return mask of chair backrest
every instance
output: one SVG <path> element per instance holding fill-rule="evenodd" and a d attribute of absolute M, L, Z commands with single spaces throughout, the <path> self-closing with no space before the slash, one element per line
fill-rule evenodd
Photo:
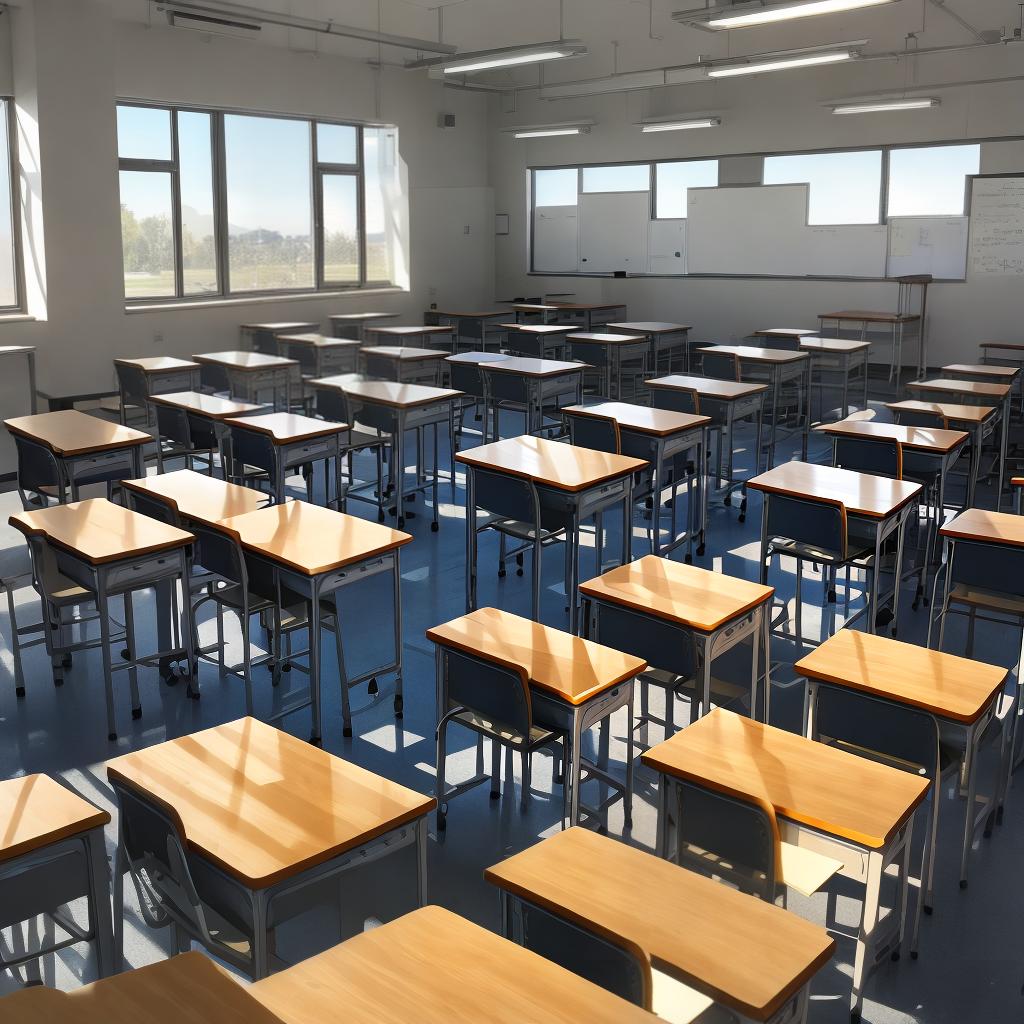
<path fill-rule="evenodd" d="M 910 409 L 893 409 L 896 424 L 929 428 L 937 428 L 948 429 L 949 420 L 938 412 L 928 412 Z"/>
<path fill-rule="evenodd" d="M 675 780 L 678 801 L 676 809 L 677 858 L 680 865 L 702 873 L 716 876 L 759 898 L 773 902 L 780 879 L 780 836 L 776 817 L 770 805 L 756 798 L 737 798 L 686 781 Z"/>
<path fill-rule="evenodd" d="M 877 437 L 834 436 L 833 465 L 854 471 L 883 476 L 898 480 L 903 479 L 903 452 L 902 445 L 898 440 Z"/>
<path fill-rule="evenodd" d="M 148 386 L 146 374 L 139 367 L 120 364 L 115 364 L 115 368 L 120 391 L 125 402 L 128 403 L 144 405 L 148 397 Z"/>
<path fill-rule="evenodd" d="M 699 395 L 696 390 L 679 388 L 660 388 L 650 388 L 652 407 L 667 410 L 698 415 L 700 414 L 700 402 Z"/>
<path fill-rule="evenodd" d="M 597 629 L 591 638 L 605 646 L 646 660 L 651 667 L 689 678 L 696 671 L 696 653 L 693 635 L 687 631 L 682 631 L 674 624 L 643 613 L 634 612 L 617 605 L 613 610 L 604 611 L 599 615 Z"/>
<path fill-rule="evenodd" d="M 568 355 L 571 360 L 582 362 L 594 367 L 606 367 L 610 358 L 608 350 L 604 345 L 578 340 L 567 340 L 569 351 Z"/>
<path fill-rule="evenodd" d="M 248 566 L 238 539 L 233 533 L 196 522 L 190 522 L 189 529 L 196 538 L 193 550 L 193 563 L 230 585 L 236 585 L 245 590 L 249 588 Z M 272 574 L 268 571 L 268 580 Z"/>
<path fill-rule="evenodd" d="M 529 386 L 526 379 L 518 374 L 512 373 L 492 372 L 486 364 L 481 364 L 480 368 L 484 381 L 485 393 L 490 401 L 508 402 L 519 404 L 526 404 L 528 397 Z"/>
<path fill-rule="evenodd" d="M 764 499 L 767 505 L 766 532 L 767 537 L 782 537 L 845 559 L 847 552 L 847 517 L 845 507 L 841 502 L 822 499 L 809 499 L 765 492 Z"/>
<path fill-rule="evenodd" d="M 317 366 L 317 358 L 315 349 L 309 345 L 299 343 L 293 344 L 278 339 L 277 346 L 283 356 L 299 361 L 300 367 L 300 373 L 307 374 L 315 373 Z"/>
<path fill-rule="evenodd" d="M 451 387 L 466 394 L 482 398 L 484 394 L 483 387 L 483 380 L 478 364 L 462 362 L 449 363 Z"/>
<path fill-rule="evenodd" d="M 157 403 L 153 403 L 156 413 L 157 430 L 160 441 L 167 441 L 190 450 L 193 446 L 189 418 L 186 410 Z"/>
<path fill-rule="evenodd" d="M 814 738 L 831 740 L 856 753 L 882 755 L 886 761 L 910 771 L 921 770 L 931 781 L 937 778 L 939 767 L 939 730 L 935 718 L 927 712 L 850 689 L 818 684 L 814 706 Z"/>
<path fill-rule="evenodd" d="M 532 724 L 532 710 L 529 681 L 523 668 L 509 663 L 501 663 L 443 646 L 442 651 L 443 691 L 447 694 L 449 706 L 457 705 L 476 713 L 488 721 L 513 733 L 522 745 L 528 743 Z M 448 707 L 439 709 L 439 714 L 447 714 Z"/>
<path fill-rule="evenodd" d="M 46 504 L 43 488 L 52 488 L 56 490 L 57 500 L 63 504 L 66 498 L 64 483 L 56 457 L 50 449 L 18 435 L 13 435 L 18 459 L 18 489 L 23 508 L 27 511 L 39 507 L 40 502 L 31 500 L 30 494 L 40 495 L 43 499 L 42 504 Z"/>
<path fill-rule="evenodd" d="M 314 389 L 317 415 L 326 420 L 351 424 L 349 404 L 347 397 L 343 391 L 336 388 L 318 387 Z"/>
<path fill-rule="evenodd" d="M 475 500 L 477 507 L 496 515 L 525 522 L 536 522 L 540 514 L 540 504 L 535 488 L 529 480 L 518 478 L 474 466 L 470 471 L 473 475 L 475 490 Z"/>
<path fill-rule="evenodd" d="M 132 488 L 125 488 L 124 492 L 128 495 L 130 506 L 133 510 L 170 526 L 181 528 L 180 517 L 175 507 L 170 500 L 154 494 L 139 492 Z"/>
<path fill-rule="evenodd" d="M 423 324 L 426 326 L 436 326 L 440 325 L 440 314 L 436 311 L 432 310 L 424 311 L 423 320 Z"/>
<path fill-rule="evenodd" d="M 465 318 L 459 321 L 459 333 L 455 340 L 456 348 L 460 343 L 467 344 L 470 349 L 483 349 L 486 329 L 486 321 L 481 318 Z"/>
<path fill-rule="evenodd" d="M 716 379 L 735 381 L 740 381 L 740 367 L 738 359 L 735 355 L 710 352 L 703 352 L 702 357 L 702 371 L 705 376 Z"/>
<path fill-rule="evenodd" d="M 271 473 L 275 464 L 274 442 L 267 434 L 235 424 L 231 424 L 231 441 L 233 458 L 240 470 L 243 464 L 253 466 Z"/>
<path fill-rule="evenodd" d="M 516 330 L 509 332 L 506 341 L 509 352 L 513 355 L 531 358 L 544 358 L 544 341 L 543 337 L 532 332 Z"/>
<path fill-rule="evenodd" d="M 621 440 L 618 422 L 612 417 L 562 412 L 569 425 L 571 444 L 585 448 L 613 454 L 621 454 Z"/>
<path fill-rule="evenodd" d="M 961 585 L 1024 598 L 1024 548 L 1009 545 L 970 541 L 965 539 L 951 540 L 948 575 L 948 586 Z"/>
<path fill-rule="evenodd" d="M 227 370 L 222 366 L 216 364 L 200 363 L 200 386 L 205 391 L 213 392 L 230 391 L 230 384 Z"/>

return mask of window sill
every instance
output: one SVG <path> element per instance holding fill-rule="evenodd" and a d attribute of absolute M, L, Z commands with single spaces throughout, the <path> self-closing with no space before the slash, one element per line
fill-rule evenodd
<path fill-rule="evenodd" d="M 0 315 L 0 325 L 11 323 L 16 323 L 35 322 L 37 318 L 29 314 L 21 313 L 11 313 L 13 314 Z"/>
<path fill-rule="evenodd" d="M 183 300 L 145 304 L 132 304 L 124 306 L 126 314 L 131 314 L 224 307 L 262 305 L 270 303 L 305 301 L 305 302 L 346 297 L 353 298 L 364 296 L 399 294 L 408 294 L 407 290 L 397 286 L 386 286 L 373 288 L 332 291 L 318 291 L 289 294 L 221 297 L 210 299 Z"/>

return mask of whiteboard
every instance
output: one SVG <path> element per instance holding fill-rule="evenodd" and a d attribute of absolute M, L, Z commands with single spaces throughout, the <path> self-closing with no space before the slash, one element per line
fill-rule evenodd
<path fill-rule="evenodd" d="M 805 274 L 806 258 L 802 251 L 807 218 L 809 188 L 807 184 L 787 185 L 688 188 L 687 266 L 691 273 L 801 276 Z"/>
<path fill-rule="evenodd" d="M 650 221 L 648 232 L 648 273 L 664 275 L 680 275 L 686 273 L 686 219 L 662 219 Z"/>
<path fill-rule="evenodd" d="M 974 177 L 972 181 L 971 200 L 970 264 L 971 276 L 1024 276 L 1024 177 Z"/>
<path fill-rule="evenodd" d="M 888 234 L 885 224 L 869 225 L 832 225 L 810 226 L 806 230 L 807 236 L 806 254 L 810 262 L 805 271 L 808 275 L 838 277 L 866 277 L 881 278 L 886 276 L 886 261 Z"/>
<path fill-rule="evenodd" d="M 931 274 L 934 278 L 964 280 L 966 273 L 969 222 L 966 216 L 927 217 L 895 217 L 889 219 L 888 276 L 893 277 L 916 274 Z"/>
<path fill-rule="evenodd" d="M 639 274 L 646 272 L 648 263 L 648 228 L 650 212 L 650 193 L 646 191 L 629 193 L 594 193 L 581 195 L 579 209 L 579 272 L 584 273 L 609 273 L 624 271 Z"/>
<path fill-rule="evenodd" d="M 578 215 L 576 206 L 536 207 L 534 219 L 533 258 L 533 270 L 539 272 L 576 272 L 578 268 Z"/>

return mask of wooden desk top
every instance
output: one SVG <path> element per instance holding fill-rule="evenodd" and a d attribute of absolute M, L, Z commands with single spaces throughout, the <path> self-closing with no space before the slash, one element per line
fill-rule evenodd
<path fill-rule="evenodd" d="M 588 363 L 521 357 L 509 357 L 497 362 L 489 363 L 484 367 L 487 371 L 513 373 L 525 377 L 535 377 L 539 378 L 560 376 L 573 372 L 582 372 L 589 368 Z"/>
<path fill-rule="evenodd" d="M 508 303 L 509 307 L 514 310 L 524 312 L 552 312 L 557 311 L 563 307 L 559 305 L 540 303 Z"/>
<path fill-rule="evenodd" d="M 450 401 L 461 396 L 462 392 L 455 390 L 430 386 L 398 383 L 389 381 L 354 380 L 349 376 L 343 375 L 337 378 L 324 378 L 310 382 L 312 386 L 341 390 L 347 394 L 364 402 L 398 408 L 406 408 Z"/>
<path fill-rule="evenodd" d="M 671 375 L 649 380 L 645 384 L 650 388 L 660 388 L 692 391 L 703 397 L 726 401 L 734 401 L 768 390 L 768 385 L 759 383 L 741 382 L 721 380 L 699 376 Z"/>
<path fill-rule="evenodd" d="M 715 345 L 698 349 L 702 353 L 710 353 L 737 356 L 741 361 L 780 364 L 798 362 L 809 358 L 807 351 L 793 351 L 741 345 Z"/>
<path fill-rule="evenodd" d="M 275 334 L 283 332 L 300 332 L 310 330 L 315 330 L 319 326 L 317 322 L 308 322 L 298 321 L 290 322 L 247 323 L 240 325 L 241 329 L 273 332 Z"/>
<path fill-rule="evenodd" d="M 0 1000 L 0 1016 L 6 1024 L 280 1024 L 279 1019 L 253 998 L 248 989 L 202 952 L 190 952 L 109 977 L 67 992 L 41 987 L 23 989 Z"/>
<path fill-rule="evenodd" d="M 584 596 L 621 605 L 643 613 L 673 622 L 688 629 L 709 633 L 772 598 L 775 588 L 652 555 L 612 569 L 601 576 L 580 584 L 579 589 Z"/>
<path fill-rule="evenodd" d="M 5 420 L 4 424 L 11 433 L 20 435 L 44 445 L 58 455 L 68 457 L 138 446 L 152 441 L 152 437 L 147 433 L 71 409 L 23 416 Z"/>
<path fill-rule="evenodd" d="M 835 467 L 788 461 L 748 481 L 748 487 L 765 492 L 842 502 L 847 512 L 872 518 L 884 519 L 914 499 L 922 489 L 920 484 L 861 473 Z"/>
<path fill-rule="evenodd" d="M 929 780 L 783 730 L 759 723 L 723 709 L 716 709 L 642 755 L 643 762 L 658 772 L 697 782 L 736 798 L 761 798 L 772 806 L 778 816 L 871 849 L 882 848 L 924 799 L 929 787 Z"/>
<path fill-rule="evenodd" d="M 974 425 L 982 422 L 997 412 L 996 407 L 988 406 L 973 406 L 950 403 L 936 403 L 913 400 L 905 400 L 892 403 L 886 403 L 886 408 L 896 411 L 903 410 L 911 412 L 930 413 L 949 421 L 966 423 Z"/>
<path fill-rule="evenodd" d="M 427 349 L 409 346 L 364 346 L 360 351 L 365 355 L 372 355 L 398 362 L 442 360 L 447 357 L 445 351 L 438 349 Z"/>
<path fill-rule="evenodd" d="M 229 422 L 232 429 L 238 428 L 251 430 L 269 436 L 275 445 L 281 445 L 321 437 L 336 435 L 349 430 L 349 425 L 285 412 L 274 412 L 256 416 L 234 418 Z"/>
<path fill-rule="evenodd" d="M 469 351 L 447 356 L 445 361 L 455 363 L 464 363 L 477 364 L 503 361 L 508 357 L 498 352 Z"/>
<path fill-rule="evenodd" d="M 192 357 L 198 362 L 223 366 L 230 369 L 241 371 L 255 371 L 300 366 L 296 360 L 257 352 L 241 351 L 225 351 L 210 353 L 196 354 Z"/>
<path fill-rule="evenodd" d="M 681 413 L 622 402 L 607 401 L 588 405 L 576 405 L 562 408 L 562 412 L 614 419 L 623 430 L 660 437 L 665 437 L 706 425 L 712 421 L 708 416 Z"/>
<path fill-rule="evenodd" d="M 580 303 L 558 302 L 554 304 L 554 308 L 562 310 L 583 312 L 625 308 L 626 304 L 621 302 L 605 303 Z"/>
<path fill-rule="evenodd" d="M 404 325 L 400 326 L 367 327 L 365 330 L 367 334 L 371 334 L 400 337 L 409 336 L 452 334 L 454 330 L 453 325 Z"/>
<path fill-rule="evenodd" d="M 570 324 L 535 324 L 503 323 L 499 326 L 515 332 L 544 336 L 570 333 L 574 330 L 574 326 Z"/>
<path fill-rule="evenodd" d="M 107 762 L 107 778 L 139 792 L 161 805 L 175 820 L 190 848 L 208 859 L 250 888 L 262 889 L 303 872 L 429 812 L 437 802 L 252 718 L 243 719 L 154 745 Z"/>
<path fill-rule="evenodd" d="M 673 333 L 686 332 L 692 329 L 692 325 L 686 324 L 678 324 L 666 322 L 639 321 L 637 322 L 623 322 L 609 323 L 604 326 L 619 330 L 632 331 L 646 335 L 669 334 Z"/>
<path fill-rule="evenodd" d="M 1008 381 L 1014 380 L 1021 372 L 1021 367 L 1002 366 L 995 364 L 959 364 L 950 364 L 942 367 L 943 372 L 955 373 L 968 377 L 976 376 L 981 378 L 992 377 L 1002 378 Z"/>
<path fill-rule="evenodd" d="M 160 551 L 183 547 L 194 540 L 193 535 L 113 503 L 104 498 L 94 498 L 11 515 L 7 522 L 27 536 L 44 536 L 48 542 L 73 553 L 94 566 Z"/>
<path fill-rule="evenodd" d="M 0 782 L 0 864 L 91 829 L 101 828 L 111 821 L 110 814 L 94 806 L 46 775 L 34 774 Z"/>
<path fill-rule="evenodd" d="M 811 353 L 833 354 L 840 355 L 869 350 L 872 343 L 868 341 L 814 337 L 800 338 L 800 348 Z"/>
<path fill-rule="evenodd" d="M 199 370 L 199 364 L 194 361 L 162 356 L 156 357 L 128 358 L 115 358 L 113 361 L 115 365 L 134 367 L 146 373 L 154 373 L 171 372 L 187 370 Z"/>
<path fill-rule="evenodd" d="M 790 338 L 799 339 L 818 335 L 819 331 L 810 329 L 788 328 L 769 328 L 754 331 L 755 336 Z"/>
<path fill-rule="evenodd" d="M 880 636 L 842 628 L 824 643 L 796 663 L 794 668 L 802 676 L 847 687 L 924 710 L 939 717 L 963 723 L 974 723 L 990 705 L 1001 689 L 1008 673 L 1005 669 Z"/>
<path fill-rule="evenodd" d="M 356 339 L 341 338 L 317 333 L 302 333 L 298 334 L 278 334 L 278 341 L 290 344 L 296 344 L 318 349 L 327 348 L 360 348 L 360 342 Z"/>
<path fill-rule="evenodd" d="M 991 383 L 982 381 L 939 378 L 923 381 L 913 381 L 906 385 L 909 391 L 938 392 L 947 392 L 953 394 L 969 395 L 997 400 L 1005 399 L 1011 390 L 1011 385 Z"/>
<path fill-rule="evenodd" d="M 265 504 L 267 496 L 253 488 L 242 486 L 187 469 L 147 476 L 139 479 L 122 481 L 123 486 L 130 491 L 157 498 L 176 510 L 180 516 L 214 526 L 222 520 L 254 511 Z"/>
<path fill-rule="evenodd" d="M 861 310 L 854 309 L 818 314 L 820 320 L 849 320 L 867 323 L 905 323 L 918 321 L 921 317 L 917 314 L 901 314 L 893 312 Z"/>
<path fill-rule="evenodd" d="M 391 319 L 399 317 L 399 313 L 371 312 L 354 312 L 356 313 L 334 314 L 328 316 L 328 321 L 355 322 L 363 322 L 380 319 Z"/>
<path fill-rule="evenodd" d="M 648 340 L 645 335 L 633 335 L 622 333 L 582 332 L 577 332 L 567 335 L 568 340 L 610 346 L 640 343 Z"/>
<path fill-rule="evenodd" d="M 1020 343 L 988 342 L 983 342 L 978 346 L 982 349 L 998 349 L 1012 351 L 1024 351 L 1024 344 Z"/>
<path fill-rule="evenodd" d="M 453 317 L 458 318 L 464 318 L 487 319 L 501 317 L 507 315 L 505 311 L 463 311 L 435 310 L 436 315 Z"/>
<path fill-rule="evenodd" d="M 321 575 L 350 564 L 395 550 L 413 539 L 410 535 L 383 525 L 302 501 L 293 501 L 266 507 L 222 520 L 220 526 L 235 532 L 244 548 L 310 577 Z"/>
<path fill-rule="evenodd" d="M 945 454 L 967 441 L 969 435 L 965 431 L 934 428 L 927 428 L 872 421 L 844 420 L 835 423 L 819 426 L 814 429 L 833 436 L 881 438 L 899 441 L 904 448 L 940 454 Z"/>
<path fill-rule="evenodd" d="M 652 1024 L 651 1014 L 530 951 L 437 906 L 427 906 L 362 934 L 255 984 L 248 991 L 284 1024 L 337 1021 L 342 1007 L 345 1024 L 578 1024 Z"/>
<path fill-rule="evenodd" d="M 648 465 L 647 461 L 561 443 L 530 435 L 522 435 L 459 452 L 456 457 L 457 462 L 532 480 L 539 485 L 569 492 L 578 492 L 606 481 L 629 475 Z"/>
<path fill-rule="evenodd" d="M 576 706 L 642 672 L 647 666 L 647 662 L 577 636 L 495 608 L 483 608 L 427 630 L 426 635 L 431 641 L 505 665 L 523 668 L 532 685 Z"/>
<path fill-rule="evenodd" d="M 944 524 L 940 531 L 942 536 L 958 539 L 974 540 L 1017 547 L 1024 546 L 1024 516 L 975 508 L 969 508 Z"/>
<path fill-rule="evenodd" d="M 766 1020 L 802 988 L 833 953 L 834 942 L 824 930 L 789 912 L 616 840 L 577 826 L 556 834 L 485 870 L 485 880 L 637 953 L 640 959 L 751 1019 Z"/>
<path fill-rule="evenodd" d="M 188 391 L 151 396 L 150 401 L 162 405 L 183 409 L 210 420 L 223 421 L 236 416 L 243 416 L 258 412 L 263 406 L 256 404 L 227 399 L 210 394 Z"/>

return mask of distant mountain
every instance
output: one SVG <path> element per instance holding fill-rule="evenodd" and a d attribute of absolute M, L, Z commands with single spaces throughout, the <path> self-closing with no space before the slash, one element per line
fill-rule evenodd
<path fill-rule="evenodd" d="M 212 215 L 201 213 L 191 206 L 183 204 L 181 212 L 183 226 L 195 239 L 201 239 L 213 234 L 214 230 L 214 220 Z M 229 223 L 229 233 L 233 235 L 250 233 L 252 229 L 238 226 Z"/>

